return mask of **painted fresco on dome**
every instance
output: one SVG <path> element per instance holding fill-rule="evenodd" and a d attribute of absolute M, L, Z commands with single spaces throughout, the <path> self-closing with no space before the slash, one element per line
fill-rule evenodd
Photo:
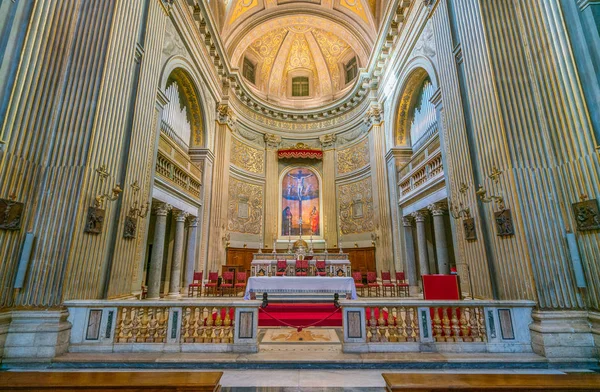
<path fill-rule="evenodd" d="M 282 237 L 289 236 L 300 236 L 308 237 L 312 234 L 314 236 L 320 236 L 320 197 L 319 180 L 316 173 L 312 170 L 308 168 L 296 168 L 287 172 L 282 179 L 281 198 L 281 229 L 280 233 Z"/>

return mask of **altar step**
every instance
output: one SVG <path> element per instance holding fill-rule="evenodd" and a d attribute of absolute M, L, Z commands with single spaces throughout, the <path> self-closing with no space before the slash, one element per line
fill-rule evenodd
<path fill-rule="evenodd" d="M 281 327 L 285 326 L 302 327 L 310 326 L 327 327 L 342 327 L 342 316 L 341 309 L 338 309 L 331 303 L 270 303 L 266 309 L 259 311 L 259 327 Z"/>
<path fill-rule="evenodd" d="M 290 293 L 274 293 L 268 295 L 268 299 L 269 303 L 333 303 L 334 298 L 333 294 L 325 293 L 296 293 L 298 294 Z M 261 295 L 257 295 L 257 299 L 261 299 Z"/>

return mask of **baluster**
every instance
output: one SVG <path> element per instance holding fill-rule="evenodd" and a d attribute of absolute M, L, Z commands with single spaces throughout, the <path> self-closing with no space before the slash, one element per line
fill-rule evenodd
<path fill-rule="evenodd" d="M 120 343 L 124 342 L 125 335 L 124 334 L 125 323 L 126 313 L 126 308 L 121 308 L 118 312 L 119 317 L 115 333 L 115 341 L 116 343 Z"/>
<path fill-rule="evenodd" d="M 156 317 L 156 312 L 155 310 L 149 320 L 148 333 L 148 337 L 147 342 L 151 343 L 155 342 L 157 331 L 158 325 L 158 321 Z"/>
<path fill-rule="evenodd" d="M 462 313 L 461 309 L 457 307 L 453 307 L 452 310 L 452 316 L 451 320 L 452 332 L 454 342 L 458 342 L 462 341 L 461 337 L 460 336 L 460 327 L 458 318 L 457 314 L 458 312 Z"/>
<path fill-rule="evenodd" d="M 433 329 L 435 342 L 436 341 L 441 341 L 443 340 L 442 333 L 442 328 L 441 321 L 439 313 L 441 308 L 435 307 L 434 310 Z"/>
<path fill-rule="evenodd" d="M 468 308 L 461 308 L 460 317 L 460 328 L 462 336 L 462 341 L 469 342 L 473 341 L 469 334 L 469 327 L 467 321 L 466 314 L 468 310 Z"/>
<path fill-rule="evenodd" d="M 420 329 L 419 322 L 418 309 L 416 308 L 410 308 L 411 320 L 413 339 L 415 342 L 420 340 L 420 332 L 419 334 Z"/>
<path fill-rule="evenodd" d="M 222 339 L 223 331 L 222 327 L 223 325 L 222 312 L 222 308 L 218 308 L 216 309 L 217 313 L 215 324 L 216 328 L 217 326 L 216 335 L 216 339 L 213 343 L 222 343 Z"/>
<path fill-rule="evenodd" d="M 386 322 L 384 316 L 384 310 L 385 308 L 381 307 L 383 308 L 379 308 L 379 317 L 377 321 L 378 321 L 378 329 L 377 327 L 378 332 L 379 338 L 378 337 L 379 342 L 387 342 L 386 331 Z"/>
<path fill-rule="evenodd" d="M 133 313 L 132 325 L 131 330 L 131 336 L 129 340 L 127 341 L 135 343 L 137 340 L 139 332 L 140 324 L 140 317 L 141 309 L 139 308 L 134 308 Z"/>
<path fill-rule="evenodd" d="M 169 313 L 167 308 L 163 308 L 159 309 L 157 307 L 156 312 L 156 317 L 158 318 L 159 322 L 157 342 L 162 343 L 166 342 L 166 337 L 168 326 L 168 319 Z"/>
<path fill-rule="evenodd" d="M 143 342 L 147 342 L 149 337 L 148 327 L 149 321 L 149 316 L 150 308 L 145 308 L 145 311 L 143 311 L 142 315 L 140 332 L 140 336 L 137 341 Z"/>
<path fill-rule="evenodd" d="M 377 325 L 377 321 L 375 315 L 375 308 L 371 306 L 371 316 L 369 322 L 370 328 L 369 328 L 371 335 L 371 342 L 377 342 L 378 340 L 376 327 Z"/>
<path fill-rule="evenodd" d="M 206 333 L 206 323 L 207 321 L 205 317 L 206 308 L 202 307 L 204 308 L 200 308 L 199 315 L 199 321 L 198 319 L 199 329 L 198 334 L 199 336 L 197 342 L 202 343 L 206 343 L 207 336 Z"/>
<path fill-rule="evenodd" d="M 479 330 L 477 322 L 477 317 L 475 313 L 476 308 L 472 307 L 473 308 L 469 308 L 469 316 L 470 334 L 474 342 L 482 342 L 481 338 L 479 334 Z"/>
<path fill-rule="evenodd" d="M 388 340 L 390 341 L 388 342 L 398 342 L 398 338 L 396 334 L 397 330 L 396 329 L 396 324 L 399 317 L 400 310 L 398 309 L 400 308 L 389 308 L 389 310 L 387 322 L 387 328 L 389 336 Z M 395 318 L 394 316 L 394 311 L 396 314 Z"/>
<path fill-rule="evenodd" d="M 450 318 L 448 316 L 448 307 L 444 307 L 442 308 L 443 312 L 443 319 L 442 317 L 443 330 L 445 341 L 452 341 L 451 334 Z"/>
<path fill-rule="evenodd" d="M 397 310 L 396 327 L 396 331 L 395 335 L 398 342 L 406 342 L 408 335 L 406 329 L 406 307 L 398 307 Z"/>
<path fill-rule="evenodd" d="M 414 336 L 415 332 L 414 323 L 414 316 L 412 312 L 414 308 L 405 308 L 406 330 L 406 341 L 411 342 L 417 341 L 416 340 Z"/>
<path fill-rule="evenodd" d="M 232 329 L 233 329 L 232 325 L 232 321 L 230 315 L 230 308 L 226 306 L 226 313 L 224 321 L 225 330 L 224 331 L 224 336 L 225 340 L 224 343 L 233 343 L 232 336 L 233 338 Z"/>
<path fill-rule="evenodd" d="M 488 341 L 487 340 L 487 332 L 486 328 L 485 319 L 483 308 L 477 308 L 476 312 L 477 316 L 478 323 L 479 329 L 479 334 L 484 342 Z"/>

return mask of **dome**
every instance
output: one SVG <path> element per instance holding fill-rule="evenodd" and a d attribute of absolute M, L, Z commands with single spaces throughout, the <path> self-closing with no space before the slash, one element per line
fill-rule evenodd
<path fill-rule="evenodd" d="M 248 90 L 267 103 L 284 108 L 295 109 L 313 109 L 333 102 L 345 96 L 355 85 L 362 67 L 368 63 L 376 34 L 376 5 L 366 0 L 339 0 L 334 2 L 292 1 L 263 2 L 238 0 L 231 2 L 223 28 L 223 37 L 231 59 L 232 66 L 237 67 Z"/>

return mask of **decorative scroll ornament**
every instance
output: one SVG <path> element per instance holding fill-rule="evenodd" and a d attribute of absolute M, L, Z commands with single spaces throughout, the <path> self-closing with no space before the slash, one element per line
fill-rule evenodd
<path fill-rule="evenodd" d="M 464 236 L 465 240 L 469 241 L 473 241 L 477 240 L 475 221 L 471 216 L 470 208 L 465 208 L 462 202 L 457 206 L 453 206 L 451 201 L 449 203 L 449 212 L 452 217 L 457 220 L 464 218 L 462 222 L 463 224 Z"/>
<path fill-rule="evenodd" d="M 321 143 L 322 147 L 323 148 L 330 148 L 335 147 L 335 144 L 337 140 L 337 136 L 334 134 L 329 134 L 318 137 Z"/>
<path fill-rule="evenodd" d="M 16 202 L 14 195 L 8 199 L 0 199 L 0 230 L 18 230 L 21 228 L 21 224 L 24 206 L 24 204 L 20 202 Z"/>
<path fill-rule="evenodd" d="M 377 105 L 371 106 L 366 112 L 364 117 L 364 121 L 363 121 L 366 128 L 370 128 L 373 124 L 378 124 L 382 122 L 383 116 L 383 109 L 378 103 Z"/>
<path fill-rule="evenodd" d="M 351 184 L 340 185 L 338 191 L 340 202 L 339 208 L 340 230 L 340 235 L 345 235 L 357 233 L 365 233 L 375 231 L 371 178 L 369 177 Z"/>
<path fill-rule="evenodd" d="M 321 160 L 323 157 L 323 151 L 319 149 L 315 149 L 308 145 L 303 143 L 299 143 L 294 146 L 295 147 L 282 149 L 278 150 L 278 159 L 312 159 Z"/>
<path fill-rule="evenodd" d="M 369 149 L 368 140 L 366 139 L 360 143 L 346 149 L 340 150 L 337 152 L 338 172 L 340 174 L 344 174 L 352 172 L 369 165 Z"/>
<path fill-rule="evenodd" d="M 494 202 L 499 210 L 494 212 L 494 217 L 496 225 L 496 231 L 498 236 L 513 236 L 515 233 L 511 210 L 506 208 L 503 197 L 495 195 L 487 196 L 487 191 L 480 184 L 476 193 L 477 197 L 484 203 Z"/>
<path fill-rule="evenodd" d="M 227 231 L 231 232 L 257 235 L 261 233 L 263 212 L 264 198 L 263 190 L 262 186 L 251 184 L 232 178 L 229 185 L 229 195 L 228 218 Z"/>
<path fill-rule="evenodd" d="M 231 148 L 231 163 L 240 168 L 249 172 L 259 174 L 264 172 L 264 151 L 253 148 L 233 138 Z"/>
<path fill-rule="evenodd" d="M 572 204 L 573 214 L 574 212 L 577 228 L 578 231 L 600 230 L 600 210 L 596 199 L 588 200 L 588 195 L 581 195 L 581 201 Z"/>

